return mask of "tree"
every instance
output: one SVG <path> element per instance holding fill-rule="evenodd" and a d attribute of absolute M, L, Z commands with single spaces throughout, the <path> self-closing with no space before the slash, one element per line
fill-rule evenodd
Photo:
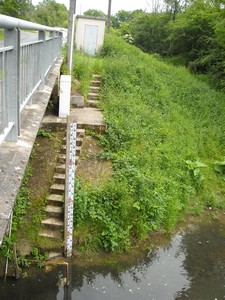
<path fill-rule="evenodd" d="M 170 15 L 172 20 L 175 21 L 176 17 L 177 14 L 183 11 L 183 9 L 187 8 L 188 4 L 190 4 L 190 0 L 164 0 L 164 1 L 166 5 L 166 13 L 167 11 Z"/>
<path fill-rule="evenodd" d="M 126 22 L 130 22 L 135 16 L 136 15 L 140 13 L 144 13 L 144 11 L 143 10 L 139 10 L 131 11 L 119 10 L 112 18 L 112 26 L 115 28 L 119 28 L 121 24 Z"/>
<path fill-rule="evenodd" d="M 150 53 L 158 53 L 163 55 L 166 54 L 168 47 L 169 47 L 167 39 L 168 34 L 167 30 L 167 26 L 169 21 L 169 17 L 167 13 L 153 13 L 149 14 L 145 13 L 146 14 L 138 14 L 132 21 L 130 27 L 130 33 L 134 39 L 134 44 L 140 48 L 144 51 Z"/>
<path fill-rule="evenodd" d="M 38 23 L 49 26 L 56 27 L 62 27 L 66 28 L 68 23 L 68 11 L 64 4 L 59 4 L 58 2 L 57 4 L 55 0 L 43 0 L 45 1 L 39 3 L 36 7 L 33 14 L 33 20 Z"/>
<path fill-rule="evenodd" d="M 90 16 L 101 17 L 106 17 L 106 15 L 100 10 L 92 9 L 90 9 L 84 12 L 85 17 L 86 16 Z"/>
<path fill-rule="evenodd" d="M 29 19 L 29 15 L 30 9 L 33 9 L 33 7 L 29 0 L 0 0 L 0 13 L 6 15 L 22 19 Z"/>

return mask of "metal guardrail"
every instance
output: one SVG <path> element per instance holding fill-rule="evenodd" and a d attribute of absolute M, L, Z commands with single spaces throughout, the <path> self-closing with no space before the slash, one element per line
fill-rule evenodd
<path fill-rule="evenodd" d="M 48 72 L 61 52 L 62 46 L 62 33 L 58 29 L 6 16 L 0 14 L 0 28 L 4 28 L 4 47 L 0 49 L 0 145 L 4 140 L 8 141 L 15 142 L 20 134 L 21 120 L 21 113 L 25 106 L 32 101 L 32 96 L 36 89 L 44 87 L 45 82 L 45 78 Z M 21 30 L 34 30 L 38 31 L 38 37 L 37 41 L 25 43 L 22 44 L 20 40 Z M 49 36 L 47 36 L 46 32 L 50 32 Z"/>

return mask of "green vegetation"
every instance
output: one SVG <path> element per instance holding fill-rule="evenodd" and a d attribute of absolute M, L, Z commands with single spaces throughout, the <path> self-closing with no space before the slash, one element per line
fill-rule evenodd
<path fill-rule="evenodd" d="M 83 13 L 85 14 L 83 15 L 89 16 L 102 17 L 106 17 L 106 15 L 100 10 L 93 9 L 89 9 Z"/>
<path fill-rule="evenodd" d="M 113 164 L 113 174 L 108 182 L 100 186 L 86 184 L 81 180 L 76 180 L 75 207 L 74 224 L 76 241 L 80 250 L 90 251 L 102 249 L 106 251 L 120 251 L 129 249 L 132 245 L 133 241 L 143 239 L 152 231 L 161 230 L 169 231 L 187 214 L 200 214 L 207 206 L 215 210 L 225 208 L 225 192 L 223 179 L 225 150 L 224 143 L 224 117 L 225 113 L 224 100 L 224 94 L 214 90 L 203 81 L 192 75 L 184 67 L 176 67 L 164 63 L 111 35 L 105 37 L 105 43 L 98 58 L 91 58 L 77 53 L 74 63 L 74 69 L 79 78 L 81 85 L 86 83 L 92 72 L 96 72 L 96 67 L 102 78 L 101 101 L 107 128 L 106 135 L 98 137 L 103 150 L 101 157 L 107 159 L 111 159 Z"/>
<path fill-rule="evenodd" d="M 1 0 L 0 3 L 0 13 L 3 14 L 18 18 L 27 19 L 30 11 L 31 5 L 29 0 L 17 1 L 19 0 Z"/>
<path fill-rule="evenodd" d="M 53 134 L 52 133 L 47 131 L 43 129 L 39 129 L 37 135 L 38 136 L 47 137 L 45 138 L 53 139 Z"/>
<path fill-rule="evenodd" d="M 161 7 L 155 7 L 153 13 L 146 13 L 142 11 L 127 12 L 123 11 L 118 12 L 113 19 L 112 23 L 118 34 L 122 36 L 129 35 L 133 38 L 132 42 L 144 51 L 148 53 L 157 53 L 165 57 L 172 57 L 170 61 L 178 61 L 173 58 L 174 56 L 178 56 L 179 60 L 194 73 L 205 73 L 210 75 L 211 82 L 218 88 L 225 88 L 224 66 L 225 52 L 224 25 L 224 1 L 192 0 L 182 1 L 184 0 L 164 0 L 164 5 Z"/>
<path fill-rule="evenodd" d="M 41 2 L 39 2 L 39 3 L 35 8 L 33 12 L 32 21 L 45 25 L 55 27 L 62 27 L 66 28 L 68 24 L 68 11 L 65 5 L 63 4 L 58 3 L 54 0 L 45 0 Z"/>
<path fill-rule="evenodd" d="M 68 23 L 68 11 L 65 5 L 58 3 L 54 0 L 44 0 L 39 2 L 35 7 L 30 0 L 25 0 L 21 1 L 15 0 L 0 0 L 0 14 L 2 14 L 18 18 L 27 20 L 45 25 L 55 27 L 62 27 L 66 28 Z"/>
<path fill-rule="evenodd" d="M 0 40 L 3 40 L 4 38 L 4 31 L 0 29 Z"/>
<path fill-rule="evenodd" d="M 101 60 L 98 59 L 93 57 L 91 60 L 88 56 L 87 56 L 78 52 L 75 52 L 74 54 L 73 73 L 74 77 L 78 79 L 80 81 L 79 92 L 86 97 L 88 96 L 89 90 L 90 81 L 93 73 L 99 73 L 101 69 Z"/>

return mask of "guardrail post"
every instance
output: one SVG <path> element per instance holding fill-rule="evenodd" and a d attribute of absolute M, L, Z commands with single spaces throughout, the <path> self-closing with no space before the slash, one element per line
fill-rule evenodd
<path fill-rule="evenodd" d="M 14 124 L 11 130 L 6 139 L 8 141 L 13 142 L 17 141 L 17 138 L 20 133 L 20 103 L 19 98 L 20 74 L 20 70 L 19 66 L 20 62 L 20 29 L 5 29 L 4 44 L 6 46 L 14 46 L 13 50 L 9 52 L 9 56 L 7 62 L 8 63 L 7 70 L 7 88 L 8 110 L 8 120 Z"/>
<path fill-rule="evenodd" d="M 40 67 L 41 71 L 41 83 L 39 87 L 39 89 L 44 89 L 45 83 L 45 63 L 46 65 L 45 58 L 45 47 L 46 35 L 45 31 L 39 31 L 38 38 L 38 39 L 43 41 L 40 48 L 40 59 L 41 69 Z"/>

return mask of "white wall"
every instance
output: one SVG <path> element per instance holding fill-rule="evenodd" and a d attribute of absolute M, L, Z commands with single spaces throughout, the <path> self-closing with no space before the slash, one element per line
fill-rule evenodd
<path fill-rule="evenodd" d="M 107 22 L 103 19 L 100 19 L 96 17 L 77 16 L 76 33 L 75 39 L 76 47 L 79 50 L 84 50 L 84 41 L 85 29 L 85 25 L 94 26 L 98 26 L 98 34 L 97 39 L 96 52 L 98 52 L 98 51 L 103 44 L 104 40 L 105 28 L 105 22 Z"/>

